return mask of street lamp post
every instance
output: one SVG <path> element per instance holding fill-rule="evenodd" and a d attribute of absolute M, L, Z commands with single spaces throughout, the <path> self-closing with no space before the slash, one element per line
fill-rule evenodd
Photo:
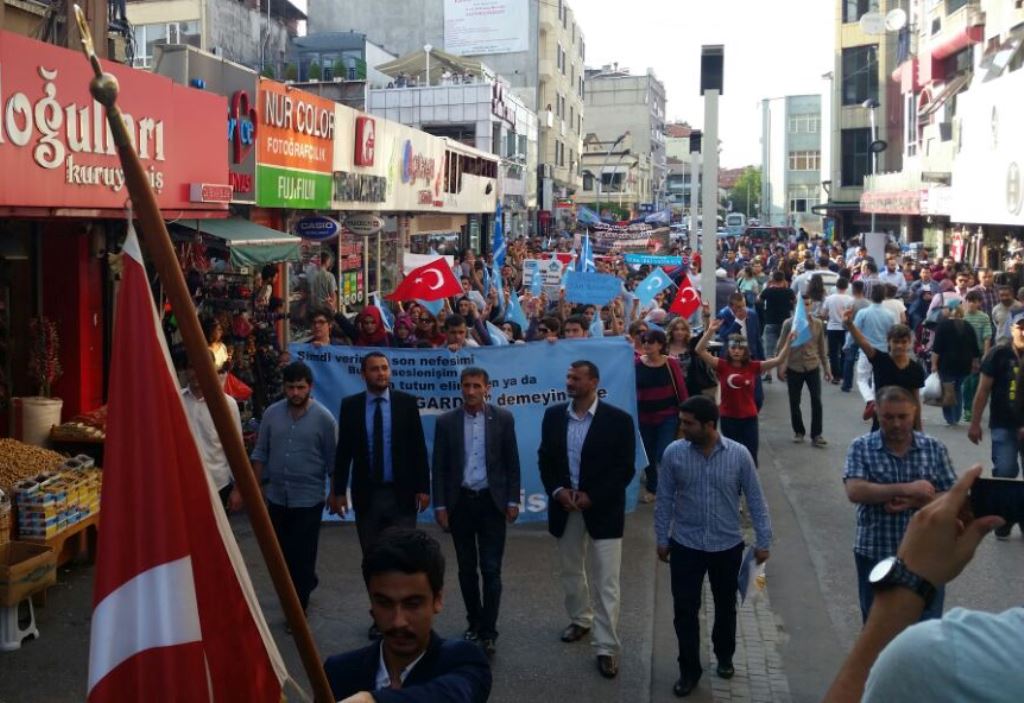
<path fill-rule="evenodd" d="M 874 178 L 878 171 L 878 162 L 879 154 L 887 148 L 887 143 L 878 139 L 878 133 L 876 117 L 876 111 L 879 106 L 879 102 L 873 98 L 869 98 L 862 103 L 863 107 L 869 110 L 870 125 L 871 133 L 871 143 L 870 147 L 871 157 L 871 174 Z M 876 232 L 876 214 L 873 210 L 870 214 L 870 232 Z"/>

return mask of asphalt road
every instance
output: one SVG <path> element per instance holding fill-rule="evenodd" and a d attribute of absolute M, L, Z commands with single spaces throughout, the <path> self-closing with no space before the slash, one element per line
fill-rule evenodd
<path fill-rule="evenodd" d="M 840 480 L 848 442 L 869 428 L 860 418 L 860 398 L 828 385 L 824 390 L 825 435 L 831 444 L 824 449 L 792 444 L 785 387 L 777 382 L 766 388 L 767 400 L 762 416 L 762 479 L 773 518 L 776 538 L 768 568 L 769 594 L 780 636 L 784 667 L 794 701 L 818 701 L 860 628 L 852 550 L 855 507 L 847 501 Z M 555 544 L 542 526 L 518 526 L 510 531 L 504 570 L 504 589 L 492 701 L 670 701 L 676 654 L 666 567 L 655 562 L 650 506 L 641 506 L 628 520 L 623 553 L 621 635 L 624 647 L 620 677 L 612 682 L 600 678 L 588 643 L 562 644 L 557 635 L 567 623 L 555 570 Z M 84 700 L 87 667 L 92 567 L 78 565 L 61 571 L 59 585 L 49 591 L 47 605 L 36 612 L 41 639 L 27 642 L 18 652 L 0 653 L 0 703 L 61 703 Z M 322 656 L 366 645 L 367 603 L 360 576 L 358 543 L 352 526 L 328 526 L 322 532 L 319 566 L 321 586 L 313 595 L 309 619 Z M 959 605 L 997 611 L 1021 603 L 1024 593 L 1024 540 L 1016 530 L 1008 543 L 986 539 L 968 570 L 947 590 L 947 608 Z M 293 676 L 305 680 L 245 518 L 231 519 L 272 631 Z M 926 408 L 926 431 L 947 443 L 958 471 L 978 461 L 988 467 L 988 444 L 977 447 L 966 441 L 965 428 L 946 429 L 936 408 Z M 464 613 L 456 582 L 450 538 L 431 528 L 442 541 L 448 558 L 446 603 L 436 627 L 443 636 L 458 636 L 464 627 Z M 710 688 L 699 691 L 694 700 L 712 701 Z"/>

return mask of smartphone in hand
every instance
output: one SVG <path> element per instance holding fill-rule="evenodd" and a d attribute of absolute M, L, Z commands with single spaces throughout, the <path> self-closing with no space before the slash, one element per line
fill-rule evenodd
<path fill-rule="evenodd" d="M 975 518 L 992 515 L 996 515 L 1003 518 L 1009 526 L 1015 523 L 1024 524 L 1024 481 L 1004 478 L 978 478 L 971 488 L 970 499 L 971 508 Z"/>

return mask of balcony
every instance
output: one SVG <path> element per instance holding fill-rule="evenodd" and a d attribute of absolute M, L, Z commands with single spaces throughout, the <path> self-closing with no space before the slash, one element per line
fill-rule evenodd
<path fill-rule="evenodd" d="M 541 81 L 552 81 L 558 73 L 554 60 L 550 59 L 539 59 L 539 77 Z"/>

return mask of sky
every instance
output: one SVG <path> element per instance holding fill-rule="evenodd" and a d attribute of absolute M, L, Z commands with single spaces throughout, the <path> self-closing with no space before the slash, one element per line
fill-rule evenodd
<path fill-rule="evenodd" d="M 685 121 L 695 127 L 702 127 L 704 119 L 703 98 L 699 95 L 700 47 L 704 44 L 724 44 L 724 92 L 719 103 L 719 137 L 722 143 L 722 166 L 728 168 L 760 163 L 760 100 L 793 94 L 819 94 L 827 86 L 821 75 L 834 70 L 834 0 L 633 0 L 614 4 L 606 0 L 569 0 L 586 42 L 586 67 L 591 68 L 617 62 L 635 74 L 644 74 L 649 67 L 665 85 L 667 100 L 666 121 Z"/>

